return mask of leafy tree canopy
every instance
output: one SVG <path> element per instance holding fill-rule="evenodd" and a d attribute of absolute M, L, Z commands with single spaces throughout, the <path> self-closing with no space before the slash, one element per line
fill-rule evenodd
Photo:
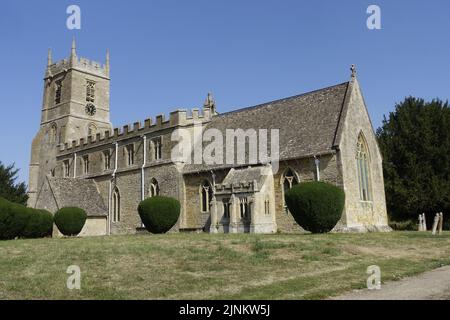
<path fill-rule="evenodd" d="M 3 165 L 0 160 L 0 196 L 12 202 L 18 203 L 24 205 L 26 205 L 28 199 L 27 192 L 27 187 L 25 183 L 16 183 L 17 178 L 17 174 L 19 170 L 14 168 L 14 164 L 7 166 Z"/>
<path fill-rule="evenodd" d="M 450 109 L 448 103 L 437 99 L 429 102 L 413 97 L 409 97 L 395 106 L 395 111 L 390 113 L 388 118 L 384 117 L 382 125 L 377 131 L 378 142 L 383 156 L 383 165 L 388 212 L 393 220 L 417 219 L 418 215 L 423 212 L 427 214 L 427 222 L 432 223 L 431 219 L 437 211 L 447 213 L 447 219 L 450 212 Z"/>

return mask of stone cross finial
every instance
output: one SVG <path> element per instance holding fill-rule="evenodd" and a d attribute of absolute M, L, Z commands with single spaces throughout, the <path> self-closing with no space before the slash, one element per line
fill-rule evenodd
<path fill-rule="evenodd" d="M 351 71 L 351 76 L 352 78 L 356 78 L 356 65 L 354 64 L 352 64 L 350 69 Z"/>

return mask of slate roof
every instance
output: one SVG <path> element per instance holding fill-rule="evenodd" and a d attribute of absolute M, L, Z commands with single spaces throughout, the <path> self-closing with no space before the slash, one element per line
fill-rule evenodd
<path fill-rule="evenodd" d="M 225 145 L 225 129 L 279 129 L 279 159 L 283 160 L 313 156 L 333 152 L 334 143 L 350 82 L 340 84 L 311 92 L 278 100 L 255 106 L 217 115 L 207 124 L 206 129 L 213 128 L 220 130 L 223 134 Z M 209 166 L 192 164 L 185 166 L 185 173 L 228 167 L 226 164 Z"/>
<path fill-rule="evenodd" d="M 108 211 L 98 190 L 94 180 L 88 179 L 66 178 L 60 178 L 48 177 L 48 181 L 52 192 L 56 201 L 58 208 L 67 207 L 78 207 L 84 210 L 88 216 L 107 216 Z"/>

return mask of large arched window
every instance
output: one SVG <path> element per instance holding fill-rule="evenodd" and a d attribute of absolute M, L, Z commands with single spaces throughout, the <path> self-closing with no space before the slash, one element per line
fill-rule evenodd
<path fill-rule="evenodd" d="M 160 191 L 158 182 L 157 180 L 153 178 L 151 181 L 149 191 L 149 195 L 150 197 L 159 196 L 159 191 Z"/>
<path fill-rule="evenodd" d="M 359 188 L 360 198 L 361 201 L 372 201 L 370 182 L 370 178 L 369 163 L 370 161 L 368 147 L 365 139 L 362 133 L 360 133 L 357 143 L 357 152 L 356 156 L 357 166 L 357 172 L 359 184 Z"/>
<path fill-rule="evenodd" d="M 210 202 L 212 198 L 213 194 L 212 193 L 212 188 L 209 182 L 205 180 L 201 185 L 200 188 L 201 211 L 204 212 L 209 212 L 210 208 Z"/>
<path fill-rule="evenodd" d="M 298 184 L 299 182 L 297 175 L 293 169 L 289 168 L 288 168 L 284 174 L 282 179 L 283 199 L 283 205 L 285 209 L 285 212 L 288 213 L 287 204 L 286 206 L 285 199 L 285 195 L 293 186 Z"/>
<path fill-rule="evenodd" d="M 120 221 L 120 201 L 121 203 L 120 197 L 120 193 L 117 187 L 115 187 L 112 196 L 112 220 L 113 222 L 117 222 Z"/>

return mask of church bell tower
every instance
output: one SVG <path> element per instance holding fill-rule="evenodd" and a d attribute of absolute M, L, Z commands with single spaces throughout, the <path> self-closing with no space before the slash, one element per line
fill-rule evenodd
<path fill-rule="evenodd" d="M 47 65 L 44 78 L 44 89 L 40 128 L 32 143 L 29 180 L 29 200 L 28 205 L 34 207 L 37 193 L 43 182 L 46 175 L 52 175 L 56 165 L 56 159 L 57 149 L 60 144 L 92 135 L 112 129 L 112 125 L 110 121 L 110 80 L 109 76 L 110 70 L 109 52 L 106 53 L 106 59 L 104 65 L 78 56 L 77 53 L 75 39 L 73 39 L 69 58 L 56 62 L 52 62 L 52 51 L 48 51 Z"/>

